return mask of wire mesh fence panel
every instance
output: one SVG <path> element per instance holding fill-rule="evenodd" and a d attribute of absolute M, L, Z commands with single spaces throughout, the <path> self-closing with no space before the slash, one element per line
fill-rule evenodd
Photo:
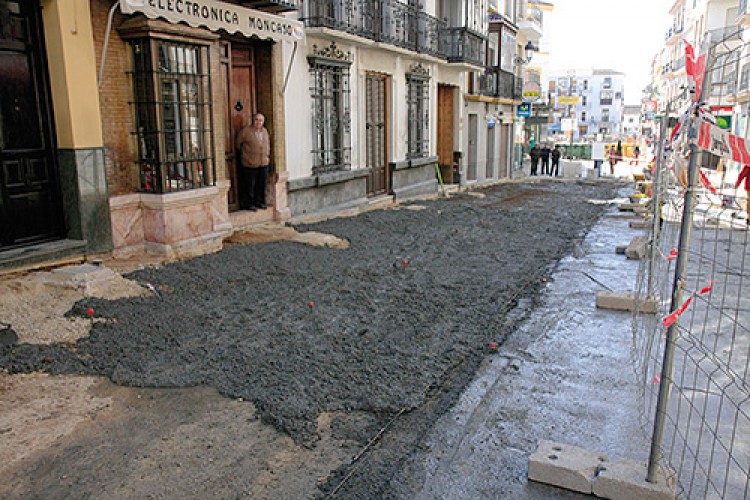
<path fill-rule="evenodd" d="M 750 260 L 747 191 L 741 180 L 744 164 L 731 153 L 715 155 L 714 146 L 701 135 L 718 128 L 715 110 L 722 109 L 722 100 L 729 97 L 727 79 L 736 78 L 741 60 L 737 53 L 726 50 L 707 59 L 712 62 L 706 72 L 708 104 L 692 105 L 683 115 L 683 133 L 658 147 L 662 155 L 653 169 L 650 208 L 654 219 L 647 232 L 648 256 L 640 261 L 636 295 L 641 303 L 648 298 L 658 299 L 659 307 L 655 316 L 636 309 L 633 318 L 633 363 L 640 385 L 642 424 L 649 432 L 659 410 L 663 412 L 664 424 L 659 443 L 660 465 L 673 471 L 679 498 L 747 498 L 750 494 L 750 319 Z M 664 373 L 665 351 L 671 351 L 671 373 Z M 675 262 L 678 254 L 684 258 L 684 272 L 676 273 Z M 667 383 L 666 398 L 658 389 Z M 711 51 L 727 47 L 717 42 Z M 668 338 L 668 327 L 673 320 L 675 325 Z"/>

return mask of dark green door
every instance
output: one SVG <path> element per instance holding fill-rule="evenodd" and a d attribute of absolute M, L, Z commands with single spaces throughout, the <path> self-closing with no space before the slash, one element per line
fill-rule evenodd
<path fill-rule="evenodd" d="M 56 168 L 48 81 L 43 51 L 43 40 L 38 1 L 0 0 L 0 250 L 60 238 L 63 228 Z"/>

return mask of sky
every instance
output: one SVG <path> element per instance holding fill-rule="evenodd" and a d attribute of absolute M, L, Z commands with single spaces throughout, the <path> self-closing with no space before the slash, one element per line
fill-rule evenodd
<path fill-rule="evenodd" d="M 544 11 L 543 34 L 540 45 L 540 50 L 549 52 L 549 72 L 563 72 L 569 69 L 589 70 L 594 69 L 611 69 L 625 74 L 625 104 L 640 104 L 641 91 L 650 81 L 650 62 L 663 45 L 665 36 L 671 25 L 669 10 L 675 0 L 547 0 L 554 5 L 553 11 Z"/>

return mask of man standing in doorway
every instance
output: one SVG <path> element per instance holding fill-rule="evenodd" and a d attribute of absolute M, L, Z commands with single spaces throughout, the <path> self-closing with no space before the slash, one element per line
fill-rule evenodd
<path fill-rule="evenodd" d="M 270 161 L 270 140 L 268 132 L 264 126 L 265 118 L 263 114 L 257 113 L 252 116 L 252 122 L 241 129 L 236 138 L 236 143 L 240 157 L 240 174 L 244 180 L 245 192 L 240 195 L 240 209 L 254 210 L 267 208 L 265 201 L 265 193 Z"/>

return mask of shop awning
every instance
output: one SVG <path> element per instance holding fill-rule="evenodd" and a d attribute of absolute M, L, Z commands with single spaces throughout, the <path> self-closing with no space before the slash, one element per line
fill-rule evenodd
<path fill-rule="evenodd" d="M 120 5 L 121 11 L 126 14 L 141 13 L 152 19 L 162 18 L 173 23 L 183 22 L 194 27 L 205 27 L 212 31 L 224 30 L 230 33 L 240 33 L 246 36 L 277 41 L 304 42 L 305 36 L 303 23 L 283 17 L 215 0 L 121 0 Z"/>

